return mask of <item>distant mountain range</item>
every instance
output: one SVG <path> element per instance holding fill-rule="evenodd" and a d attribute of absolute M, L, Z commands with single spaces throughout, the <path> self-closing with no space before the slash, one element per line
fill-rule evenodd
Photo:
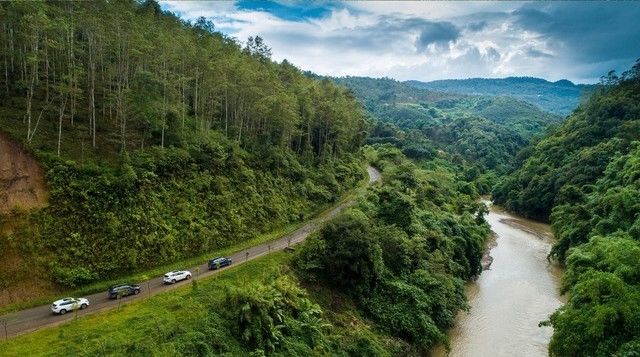
<path fill-rule="evenodd" d="M 385 122 L 391 122 L 402 128 L 418 128 L 422 129 L 439 126 L 460 118 L 471 116 L 480 117 L 516 132 L 524 138 L 528 139 L 543 132 L 548 125 L 562 122 L 562 117 L 527 101 L 507 95 L 476 95 L 457 93 L 447 91 L 418 88 L 407 82 L 401 82 L 387 78 L 349 77 L 332 78 L 335 82 L 351 89 L 371 115 Z"/>
<path fill-rule="evenodd" d="M 534 137 L 542 135 L 549 126 L 562 122 L 563 118 L 524 100 L 508 96 L 472 95 L 417 88 L 407 83 L 387 78 L 341 77 L 332 80 L 347 87 L 362 103 L 376 125 L 371 136 L 372 143 L 381 143 L 394 136 L 389 134 L 396 127 L 412 135 L 418 135 L 429 140 L 429 145 L 460 156 L 469 162 L 473 162 L 484 169 L 494 170 L 499 173 L 509 171 L 514 163 L 517 152 Z M 415 151 L 411 148 L 403 148 Z"/>
<path fill-rule="evenodd" d="M 416 88 L 452 93 L 492 96 L 509 96 L 523 100 L 555 114 L 566 116 L 578 106 L 582 97 L 593 89 L 596 85 L 577 84 L 565 79 L 554 82 L 532 77 L 509 77 L 500 79 L 480 78 L 440 80 L 427 82 L 412 80 L 403 82 Z"/>

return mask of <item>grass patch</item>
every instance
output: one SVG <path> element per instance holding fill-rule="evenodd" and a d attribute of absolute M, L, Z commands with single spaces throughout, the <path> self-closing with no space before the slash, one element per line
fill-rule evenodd
<path fill-rule="evenodd" d="M 198 355 L 198 341 L 207 344 L 216 355 L 235 356 L 245 356 L 253 352 L 232 332 L 237 322 L 228 313 L 227 291 L 232 287 L 241 288 L 254 284 L 267 282 L 278 273 L 293 274 L 287 269 L 293 256 L 284 252 L 276 252 L 223 271 L 219 274 L 197 280 L 173 290 L 158 294 L 148 299 L 128 303 L 119 308 L 84 316 L 79 319 L 0 342 L 0 356 L 113 356 L 125 354 L 136 356 L 161 356 Z M 382 356 L 404 355 L 409 356 L 420 355 L 408 343 L 390 336 L 379 330 L 359 313 L 354 301 L 347 295 L 322 284 L 303 284 L 310 299 L 322 307 L 324 320 L 331 324 L 326 331 L 329 344 L 334 352 L 341 351 L 346 355 L 367 352 L 371 355 Z"/>
<path fill-rule="evenodd" d="M 148 299 L 123 305 L 120 310 L 111 310 L 86 316 L 74 321 L 21 336 L 0 343 L 0 351 L 3 356 L 52 356 L 85 355 L 96 353 L 108 355 L 114 354 L 114 345 L 129 351 L 134 355 L 145 355 L 145 349 L 153 347 L 154 355 L 175 355 L 187 352 L 184 346 L 178 342 L 191 332 L 203 329 L 215 329 L 217 338 L 210 342 L 215 346 L 221 347 L 235 355 L 247 353 L 231 336 L 226 321 L 216 318 L 216 311 L 223 309 L 226 291 L 231 286 L 242 286 L 250 282 L 264 280 L 273 274 L 291 259 L 291 255 L 283 252 L 278 252 L 234 267 L 208 278 L 197 280 L 197 288 L 192 284 L 167 292 L 156 295 Z"/>

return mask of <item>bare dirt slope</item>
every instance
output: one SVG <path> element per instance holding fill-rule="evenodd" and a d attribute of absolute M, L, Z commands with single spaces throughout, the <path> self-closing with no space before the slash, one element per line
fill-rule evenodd
<path fill-rule="evenodd" d="M 49 280 L 44 278 L 39 269 L 31 266 L 20 255 L 17 248 L 8 239 L 14 227 L 23 224 L 22 219 L 23 215 L 15 215 L 9 214 L 14 209 L 27 210 L 43 206 L 47 202 L 48 192 L 44 172 L 30 152 L 24 148 L 22 144 L 5 133 L 0 132 L 0 215 L 8 213 L 5 217 L 0 219 L 0 306 L 20 301 L 24 298 L 34 298 L 55 288 Z"/>
<path fill-rule="evenodd" d="M 24 209 L 29 209 L 42 206 L 46 201 L 48 196 L 45 178 L 42 170 L 35 158 L 18 142 L 0 131 L 0 213 L 5 213 L 15 208 Z"/>

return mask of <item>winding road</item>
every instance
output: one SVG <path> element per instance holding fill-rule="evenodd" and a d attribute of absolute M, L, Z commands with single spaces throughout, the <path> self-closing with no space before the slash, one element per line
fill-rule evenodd
<path fill-rule="evenodd" d="M 353 199 L 340 203 L 311 220 L 298 229 L 277 239 L 234 253 L 230 257 L 233 261 L 232 267 L 260 257 L 274 251 L 283 250 L 290 245 L 294 245 L 303 241 L 313 232 L 318 229 L 321 223 L 335 216 L 347 207 L 353 204 Z M 75 318 L 74 312 L 63 315 L 54 315 L 50 309 L 50 305 L 44 305 L 0 316 L 0 337 L 11 337 L 37 330 L 41 328 L 60 324 Z M 86 309 L 77 311 L 78 317 L 116 307 L 120 304 L 125 304 L 141 300 L 157 294 L 163 292 L 184 286 L 184 281 L 171 285 L 164 285 L 161 276 L 146 281 L 138 282 L 142 289 L 141 293 L 120 299 L 120 301 L 108 299 L 106 292 L 85 296 L 92 304 Z M 211 276 L 229 268 L 227 267 L 210 271 L 206 263 L 188 269 L 199 279 Z M 369 185 L 381 180 L 381 174 L 376 168 L 368 166 Z"/>

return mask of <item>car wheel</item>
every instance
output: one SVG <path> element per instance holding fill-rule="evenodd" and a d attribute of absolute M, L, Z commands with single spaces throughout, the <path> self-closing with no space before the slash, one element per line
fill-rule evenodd
<path fill-rule="evenodd" d="M 59 314 L 62 315 L 66 314 L 67 311 L 64 309 L 63 309 L 59 311 Z"/>
<path fill-rule="evenodd" d="M 140 290 L 134 290 L 134 295 L 135 295 L 139 294 Z"/>
<path fill-rule="evenodd" d="M 80 309 L 85 309 L 87 306 L 87 304 L 81 304 Z"/>
<path fill-rule="evenodd" d="M 186 279 L 189 280 L 187 279 L 191 279 L 191 275 L 187 275 Z"/>
<path fill-rule="evenodd" d="M 174 279 L 170 281 L 173 283 L 171 284 L 175 284 L 176 282 L 176 280 Z"/>

